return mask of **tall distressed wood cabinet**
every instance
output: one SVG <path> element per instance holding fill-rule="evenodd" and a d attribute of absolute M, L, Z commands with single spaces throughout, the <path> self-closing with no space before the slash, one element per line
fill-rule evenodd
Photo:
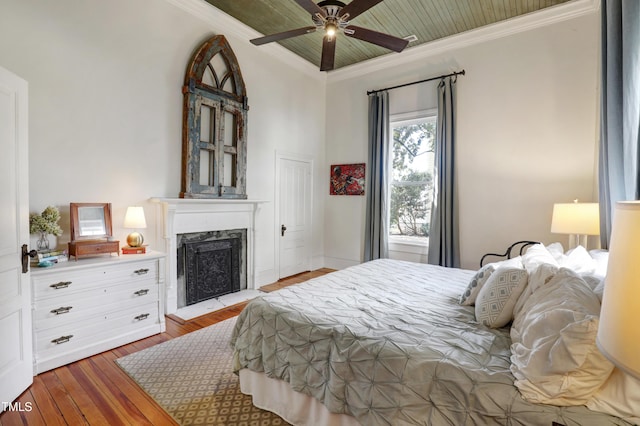
<path fill-rule="evenodd" d="M 165 257 L 163 253 L 152 252 L 147 254 L 98 257 L 59 263 L 50 268 L 33 268 L 31 274 L 32 288 L 34 351 L 34 372 L 37 374 L 145 337 L 165 331 L 163 291 L 165 272 Z"/>

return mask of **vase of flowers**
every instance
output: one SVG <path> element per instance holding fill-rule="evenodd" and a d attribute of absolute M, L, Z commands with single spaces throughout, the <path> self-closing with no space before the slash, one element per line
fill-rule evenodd
<path fill-rule="evenodd" d="M 41 214 L 35 213 L 31 213 L 29 218 L 30 230 L 30 234 L 41 234 L 37 242 L 37 249 L 40 251 L 49 249 L 49 243 L 48 236 L 49 234 L 57 236 L 62 236 L 62 230 L 58 223 L 60 219 L 59 209 L 53 206 L 48 206 Z"/>

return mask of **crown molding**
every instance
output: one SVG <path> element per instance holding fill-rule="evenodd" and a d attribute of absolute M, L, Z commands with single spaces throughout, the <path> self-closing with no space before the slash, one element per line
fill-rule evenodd
<path fill-rule="evenodd" d="M 418 60 L 438 55 L 445 52 L 470 46 L 556 23 L 596 12 L 600 10 L 600 0 L 575 0 L 569 2 L 492 24 L 410 48 L 401 53 L 391 53 L 356 64 L 328 72 L 327 83 L 337 82 L 354 78 L 359 78 L 367 74 L 414 62 Z"/>
<path fill-rule="evenodd" d="M 401 53 L 392 53 L 325 73 L 319 72 L 316 66 L 276 43 L 260 46 L 261 50 L 290 67 L 316 80 L 329 83 L 342 81 L 409 63 L 422 59 L 438 55 L 448 51 L 463 48 L 589 14 L 600 11 L 600 0 L 574 0 L 569 2 L 485 26 L 407 49 Z M 208 24 L 217 34 L 228 33 L 243 41 L 249 46 L 257 48 L 250 44 L 249 40 L 263 35 L 203 0 L 164 0 Z"/>
<path fill-rule="evenodd" d="M 220 34 L 226 33 L 234 36 L 253 48 L 258 48 L 249 42 L 249 40 L 263 35 L 229 15 L 203 0 L 163 0 L 173 5 L 206 23 L 211 26 L 213 32 Z M 317 67 L 306 60 L 288 50 L 277 43 L 272 43 L 260 47 L 265 53 L 290 67 L 303 73 L 319 81 L 325 82 L 327 78 L 326 73 L 319 73 Z"/>

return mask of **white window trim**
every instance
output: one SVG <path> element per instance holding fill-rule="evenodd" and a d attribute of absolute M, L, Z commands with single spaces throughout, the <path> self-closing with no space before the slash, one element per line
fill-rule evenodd
<path fill-rule="evenodd" d="M 437 108 L 430 108 L 432 109 L 420 110 L 411 112 L 399 113 L 390 115 L 390 128 L 392 128 L 396 125 L 409 125 L 415 122 L 421 121 L 427 118 L 437 117 Z M 392 136 L 392 133 L 389 135 Z"/>
<path fill-rule="evenodd" d="M 389 141 L 393 140 L 393 128 L 399 125 L 409 125 L 417 123 L 429 118 L 435 117 L 437 120 L 437 108 L 430 109 L 414 111 L 410 112 L 400 113 L 390 115 L 389 136 Z M 421 254 L 427 253 L 428 245 L 428 238 L 425 238 L 425 243 L 411 242 L 403 241 L 401 236 L 388 235 L 389 251 L 394 251 Z M 390 169 L 390 175 L 393 173 Z M 388 217 L 386 221 L 390 221 Z"/>
<path fill-rule="evenodd" d="M 423 243 L 414 242 L 402 241 L 400 236 L 389 236 L 388 242 L 390 251 L 411 253 L 418 254 L 426 254 L 428 247 L 428 239 L 427 237 Z"/>

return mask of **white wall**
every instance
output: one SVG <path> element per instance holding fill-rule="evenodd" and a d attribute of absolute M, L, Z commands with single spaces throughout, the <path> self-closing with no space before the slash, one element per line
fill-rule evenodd
<path fill-rule="evenodd" d="M 248 42 L 251 32 L 204 2 L 175 0 L 0 0 L 0 65 L 29 81 L 30 183 L 30 211 L 38 212 L 48 205 L 58 206 L 63 214 L 62 225 L 65 233 L 58 241 L 64 245 L 69 239 L 68 208 L 69 202 L 112 202 L 114 235 L 123 242 L 128 232 L 121 227 L 127 205 L 140 204 L 145 207 L 148 225 L 144 238 L 154 249 L 162 248 L 163 244 L 156 232 L 155 206 L 147 201 L 151 197 L 177 197 L 180 189 L 181 157 L 182 97 L 181 89 L 187 64 L 194 49 L 214 34 L 225 34 L 237 57 L 247 88 L 250 109 L 248 119 L 248 166 L 247 189 L 250 198 L 271 201 L 261 207 L 256 228 L 256 264 L 260 285 L 274 277 L 274 175 L 276 150 L 312 155 L 321 165 L 324 161 L 325 77 L 311 65 L 277 47 L 256 48 Z M 320 185 L 316 185 L 315 218 L 313 256 L 323 258 L 323 199 Z M 315 182 L 326 177 L 318 167 Z M 191 7 L 200 18 L 188 12 Z M 274 59 L 274 53 L 286 60 Z"/>
<path fill-rule="evenodd" d="M 591 201 L 596 191 L 594 178 L 597 130 L 599 14 L 591 6 L 591 11 L 562 22 L 558 22 L 497 38 L 488 37 L 491 31 L 499 32 L 501 25 L 463 36 L 465 43 L 457 43 L 445 40 L 439 45 L 406 51 L 399 55 L 391 67 L 392 57 L 382 59 L 379 71 L 354 67 L 330 74 L 327 88 L 327 163 L 364 162 L 367 157 L 367 91 L 423 79 L 463 69 L 467 74 L 458 78 L 457 153 L 462 267 L 476 269 L 481 255 L 487 252 L 501 251 L 512 242 L 522 239 L 568 242 L 565 236 L 549 234 L 553 202 Z M 364 197 L 330 197 L 325 194 L 325 249 L 328 267 L 343 267 L 361 261 L 364 220 Z M 430 87 L 428 83 L 390 92 L 391 103 L 398 112 L 423 108 Z M 530 24 L 530 16 L 519 21 Z M 482 41 L 473 41 L 474 34 Z"/>
<path fill-rule="evenodd" d="M 575 199 L 593 200 L 597 123 L 598 16 L 596 11 L 541 27 L 530 25 L 530 17 L 519 20 L 531 29 L 494 39 L 486 34 L 500 32 L 501 24 L 462 36 L 466 43 L 437 42 L 332 73 L 328 76 L 274 44 L 258 48 L 247 42 L 255 33 L 203 2 L 187 0 L 29 0 L 0 0 L 0 64 L 26 79 L 30 85 L 30 190 L 31 212 L 54 204 L 62 209 L 65 234 L 59 239 L 62 244 L 68 240 L 68 202 L 108 201 L 113 204 L 115 237 L 123 241 L 127 233 L 121 226 L 126 206 L 139 203 L 146 207 L 148 226 L 144 236 L 153 248 L 163 247 L 156 229 L 155 207 L 147 201 L 150 197 L 177 197 L 180 179 L 182 84 L 186 65 L 195 47 L 214 34 L 225 34 L 237 56 L 247 87 L 250 108 L 248 136 L 248 191 L 250 198 L 271 201 L 260 208 L 256 231 L 258 284 L 275 279 L 274 175 L 276 150 L 314 156 L 315 162 L 313 253 L 315 266 L 343 267 L 361 261 L 364 197 L 329 197 L 327 185 L 330 163 L 366 162 L 367 90 L 404 83 L 464 68 L 468 74 L 458 79 L 458 150 L 463 267 L 475 268 L 481 253 L 499 250 L 518 238 L 566 241 L 566 237 L 549 234 L 552 203 Z M 422 108 L 432 86 L 420 85 L 391 92 L 393 113 Z M 545 14 L 558 15 L 558 11 L 593 1 L 579 0 Z"/>

